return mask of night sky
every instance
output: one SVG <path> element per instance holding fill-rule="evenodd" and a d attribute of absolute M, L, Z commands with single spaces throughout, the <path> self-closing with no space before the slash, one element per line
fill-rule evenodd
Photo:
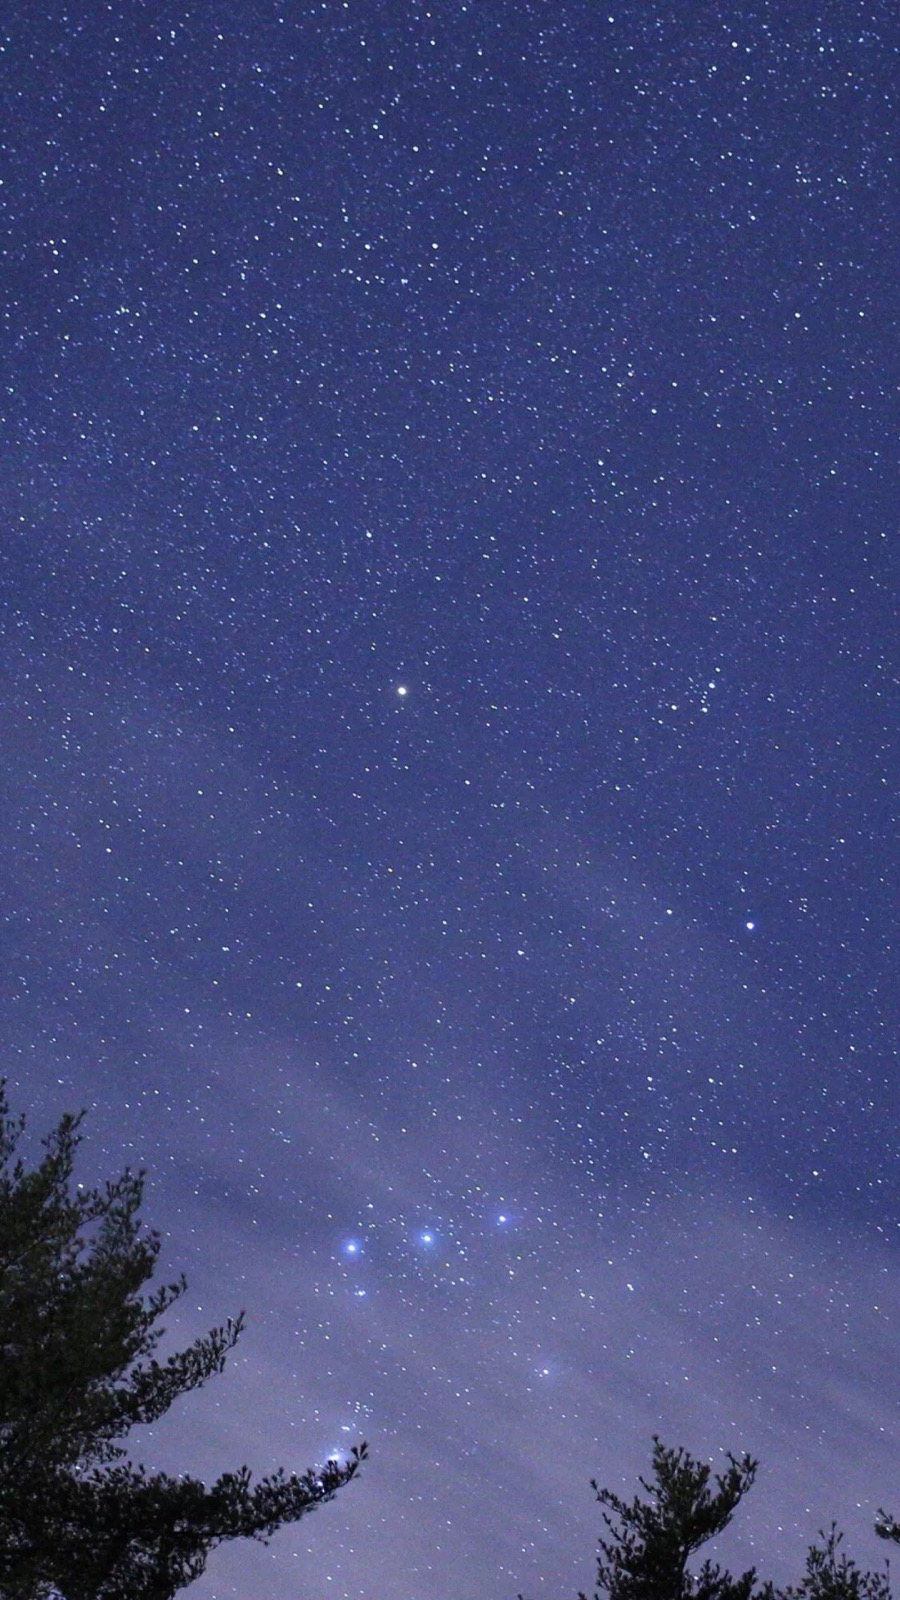
<path fill-rule="evenodd" d="M 900 18 L 893 0 L 622 0 L 235 0 L 219 5 L 17 3 L 3 31 L 0 665 L 3 1070 L 36 1135 L 67 1109 L 88 1108 L 84 1179 L 147 1168 L 146 1219 L 163 1233 L 162 1273 L 191 1282 L 169 1334 L 183 1342 L 245 1306 L 249 1327 L 225 1374 L 133 1443 L 151 1468 L 306 1467 L 367 1437 L 372 1463 L 335 1503 L 262 1546 L 226 1546 L 191 1592 L 199 1600 L 559 1600 L 592 1583 L 599 1518 L 589 1478 L 631 1495 L 655 1433 L 721 1465 L 723 1449 L 758 1455 L 761 1476 L 720 1553 L 777 1579 L 799 1576 L 806 1544 L 835 1517 L 864 1565 L 881 1561 L 874 1511 L 900 1508 L 897 1084 L 896 675 Z"/>

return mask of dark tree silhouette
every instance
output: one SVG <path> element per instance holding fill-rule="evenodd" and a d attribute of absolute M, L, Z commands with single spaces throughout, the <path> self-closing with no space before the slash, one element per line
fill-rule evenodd
<path fill-rule="evenodd" d="M 652 1480 L 639 1479 L 645 1497 L 628 1502 L 611 1491 L 592 1484 L 602 1509 L 606 1535 L 599 1540 L 596 1600 L 704 1600 L 891 1600 L 888 1572 L 863 1572 L 840 1549 L 843 1537 L 834 1526 L 808 1551 L 805 1574 L 799 1584 L 778 1590 L 768 1581 L 757 1587 L 755 1568 L 737 1577 L 706 1560 L 696 1573 L 689 1570 L 688 1561 L 709 1541 L 724 1530 L 755 1479 L 757 1464 L 746 1454 L 739 1459 L 728 1454 L 728 1470 L 713 1479 L 711 1468 L 682 1449 L 670 1449 L 654 1438 Z M 882 1511 L 875 1529 L 882 1537 L 900 1543 L 900 1524 Z"/>
<path fill-rule="evenodd" d="M 820 1546 L 813 1545 L 808 1552 L 805 1576 L 797 1587 L 791 1586 L 774 1600 L 891 1600 L 888 1573 L 861 1572 L 852 1559 L 839 1551 L 843 1536 L 833 1523 L 828 1533 L 821 1532 L 820 1537 L 825 1542 Z"/>
<path fill-rule="evenodd" d="M 736 1580 L 707 1560 L 695 1576 L 688 1571 L 688 1561 L 702 1546 L 724 1530 L 755 1478 L 757 1464 L 746 1454 L 739 1460 L 729 1455 L 728 1470 L 711 1482 L 711 1468 L 690 1456 L 684 1449 L 670 1449 L 654 1438 L 652 1481 L 639 1479 L 647 1497 L 627 1503 L 611 1491 L 592 1484 L 601 1507 L 608 1536 L 599 1541 L 597 1589 L 614 1600 L 750 1600 L 756 1575 L 753 1568 Z"/>
<path fill-rule="evenodd" d="M 29 1169 L 16 1154 L 24 1122 L 9 1117 L 5 1087 L 0 1084 L 0 1597 L 4 1600 L 168 1600 L 204 1571 L 209 1552 L 224 1541 L 240 1538 L 263 1539 L 333 1497 L 357 1473 L 366 1445 L 354 1450 L 349 1459 L 298 1475 L 281 1470 L 253 1484 L 248 1468 L 225 1474 L 209 1487 L 195 1478 L 149 1473 L 127 1460 L 122 1441 L 135 1425 L 155 1422 L 183 1394 L 220 1372 L 242 1329 L 243 1313 L 162 1362 L 154 1354 L 163 1331 L 158 1321 L 186 1289 L 184 1277 L 143 1295 L 154 1272 L 161 1239 L 139 1221 L 144 1175 L 129 1172 L 97 1189 L 72 1184 L 81 1117 L 65 1116 L 46 1141 L 44 1157 Z"/>

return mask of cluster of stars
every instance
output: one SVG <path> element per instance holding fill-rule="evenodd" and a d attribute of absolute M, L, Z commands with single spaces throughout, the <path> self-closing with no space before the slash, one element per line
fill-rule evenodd
<path fill-rule="evenodd" d="M 648 1438 L 757 1452 L 786 1497 L 745 1562 L 797 1572 L 787 1532 L 835 1516 L 861 1538 L 899 1471 L 886 1418 L 896 1191 L 893 907 L 885 857 L 896 771 L 892 454 L 900 421 L 884 355 L 896 320 L 889 8 L 864 4 L 852 26 L 798 7 L 743 20 L 686 6 L 435 7 L 355 5 L 186 12 L 171 24 L 127 4 L 71 28 L 38 6 L 6 38 L 11 115 L 1 200 L 4 506 L 1 689 L 6 1074 L 36 1126 L 85 1104 L 96 1166 L 149 1168 L 151 1219 L 203 1305 L 247 1301 L 254 1342 L 229 1415 L 235 1458 L 270 1463 L 372 1437 L 365 1486 L 297 1545 L 309 1589 L 389 1600 L 585 1588 L 597 1528 L 586 1476 L 621 1482 L 645 1467 Z M 224 1550 L 196 1593 L 261 1597 L 287 1585 L 249 1552 Z M 191 1417 L 158 1446 L 175 1472 L 203 1448 Z"/>

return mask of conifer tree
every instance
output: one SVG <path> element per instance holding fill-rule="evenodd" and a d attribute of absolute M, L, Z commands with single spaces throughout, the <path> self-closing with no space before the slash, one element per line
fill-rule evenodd
<path fill-rule="evenodd" d="M 891 1600 L 888 1572 L 862 1572 L 853 1560 L 840 1550 L 843 1536 L 833 1523 L 828 1533 L 819 1533 L 824 1544 L 812 1546 L 808 1551 L 805 1576 L 798 1585 L 789 1587 L 772 1600 Z"/>
<path fill-rule="evenodd" d="M 737 1579 L 706 1561 L 696 1576 L 688 1572 L 688 1561 L 702 1546 L 724 1530 L 755 1478 L 757 1464 L 746 1454 L 739 1460 L 730 1455 L 728 1470 L 715 1478 L 715 1488 L 710 1487 L 711 1469 L 684 1450 L 667 1448 L 654 1437 L 653 1480 L 639 1479 L 647 1497 L 629 1502 L 592 1482 L 608 1533 L 599 1544 L 597 1588 L 612 1600 L 736 1600 L 751 1600 L 756 1572 L 752 1568 Z"/>
<path fill-rule="evenodd" d="M 610 1490 L 591 1483 L 602 1509 L 607 1536 L 600 1539 L 594 1600 L 892 1600 L 888 1572 L 863 1571 L 841 1549 L 843 1537 L 834 1526 L 808 1551 L 804 1576 L 798 1584 L 778 1590 L 768 1581 L 757 1587 L 755 1568 L 736 1578 L 708 1560 L 694 1573 L 689 1568 L 689 1561 L 708 1541 L 724 1531 L 755 1478 L 757 1465 L 748 1455 L 728 1457 L 728 1470 L 712 1480 L 711 1468 L 682 1449 L 670 1449 L 654 1438 L 652 1480 L 639 1479 L 644 1495 L 628 1502 Z M 900 1544 L 900 1523 L 882 1511 L 875 1529 L 880 1536 Z"/>
<path fill-rule="evenodd" d="M 30 1170 L 16 1153 L 24 1123 L 9 1117 L 5 1088 L 0 1084 L 0 1600 L 168 1600 L 203 1572 L 210 1550 L 235 1538 L 262 1539 L 323 1503 L 354 1477 L 365 1454 L 364 1444 L 344 1463 L 333 1461 L 297 1476 L 280 1470 L 254 1484 L 246 1467 L 224 1474 L 209 1487 L 192 1477 L 151 1474 L 127 1459 L 123 1441 L 133 1427 L 159 1419 L 180 1395 L 199 1387 L 221 1370 L 242 1329 L 243 1313 L 183 1350 L 159 1361 L 160 1319 L 185 1291 L 184 1277 L 144 1295 L 160 1252 L 160 1237 L 139 1222 L 144 1175 L 129 1172 L 95 1190 L 72 1183 L 81 1118 L 66 1115 L 45 1142 L 45 1155 Z"/>

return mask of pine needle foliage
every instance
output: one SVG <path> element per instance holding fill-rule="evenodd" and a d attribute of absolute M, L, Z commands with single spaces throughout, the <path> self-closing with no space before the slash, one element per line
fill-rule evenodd
<path fill-rule="evenodd" d="M 209 1487 L 194 1477 L 150 1473 L 128 1460 L 124 1442 L 131 1428 L 163 1417 L 176 1399 L 220 1373 L 243 1328 L 243 1313 L 162 1361 L 155 1355 L 164 1330 L 159 1321 L 186 1290 L 184 1277 L 144 1294 L 156 1268 L 161 1238 L 139 1221 L 144 1174 L 130 1172 L 91 1190 L 72 1181 L 82 1118 L 66 1115 L 44 1143 L 44 1156 L 29 1169 L 17 1152 L 25 1120 L 9 1117 L 5 1086 L 0 1085 L 0 1600 L 168 1600 L 203 1572 L 211 1549 L 238 1537 L 262 1540 L 332 1498 L 359 1471 L 365 1444 L 342 1463 L 334 1461 L 299 1475 L 279 1470 L 254 1484 L 248 1467 L 224 1474 Z"/>
<path fill-rule="evenodd" d="M 655 1436 L 651 1480 L 639 1479 L 646 1496 L 629 1502 L 592 1482 L 609 1536 L 599 1541 L 596 1600 L 604 1593 L 611 1600 L 750 1600 L 756 1573 L 751 1569 L 736 1580 L 707 1560 L 695 1576 L 688 1571 L 688 1561 L 703 1545 L 726 1529 L 738 1505 L 755 1480 L 757 1465 L 749 1456 L 728 1457 L 728 1470 L 712 1481 L 712 1469 L 682 1449 L 668 1448 Z"/>
<path fill-rule="evenodd" d="M 768 1580 L 756 1587 L 756 1571 L 751 1568 L 737 1578 L 708 1560 L 694 1573 L 688 1562 L 706 1543 L 724 1531 L 755 1479 L 758 1464 L 749 1456 L 727 1456 L 728 1469 L 714 1478 L 710 1466 L 693 1458 L 686 1450 L 668 1448 L 654 1437 L 651 1479 L 638 1479 L 645 1496 L 628 1501 L 593 1481 L 592 1486 L 601 1506 L 606 1533 L 599 1541 L 596 1600 L 891 1600 L 889 1567 L 877 1572 L 863 1571 L 841 1549 L 843 1537 L 834 1523 L 808 1551 L 804 1576 L 798 1584 L 778 1589 Z M 884 1539 L 900 1544 L 900 1521 L 880 1511 L 875 1531 Z"/>
<path fill-rule="evenodd" d="M 833 1523 L 828 1533 L 821 1532 L 822 1545 L 813 1545 L 808 1551 L 805 1576 L 798 1585 L 789 1587 L 774 1600 L 892 1600 L 888 1572 L 864 1572 L 840 1548 L 844 1536 Z"/>

